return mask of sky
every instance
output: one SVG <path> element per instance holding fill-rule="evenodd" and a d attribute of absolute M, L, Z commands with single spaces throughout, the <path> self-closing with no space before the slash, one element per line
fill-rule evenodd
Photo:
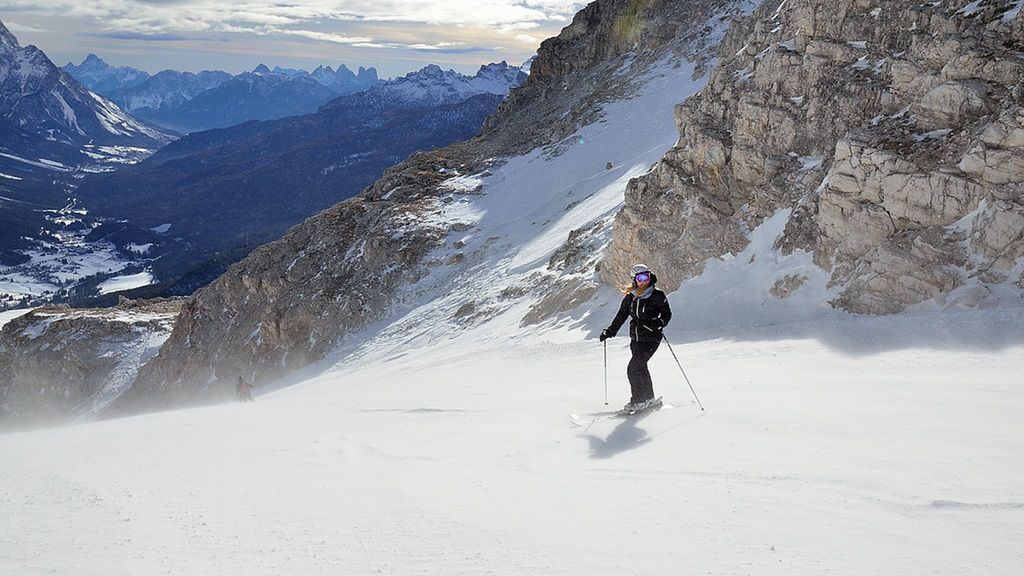
<path fill-rule="evenodd" d="M 0 0 L 0 18 L 24 45 L 36 44 L 57 64 L 79 63 L 92 52 L 114 66 L 132 66 L 153 73 L 168 68 L 185 71 L 216 69 L 237 73 L 255 68 L 258 64 L 311 69 L 319 65 L 376 67 L 381 77 L 392 77 L 433 64 L 463 72 L 473 72 L 482 64 L 504 60 L 517 65 L 532 57 L 543 39 L 556 35 L 587 2 L 564 0 L 259 0 L 232 2 L 213 0 Z"/>

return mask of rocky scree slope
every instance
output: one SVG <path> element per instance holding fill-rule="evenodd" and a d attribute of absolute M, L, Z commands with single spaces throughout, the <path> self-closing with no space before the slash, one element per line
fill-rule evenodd
<path fill-rule="evenodd" d="M 229 396 L 231 383 L 240 375 L 256 383 L 267 382 L 321 360 L 344 339 L 423 298 L 432 288 L 417 285 L 433 268 L 445 264 L 458 267 L 461 255 L 448 251 L 447 238 L 451 231 L 465 231 L 470 223 L 436 217 L 457 194 L 475 194 L 473 190 L 455 192 L 442 184 L 460 175 L 483 173 L 501 159 L 540 147 L 554 155 L 578 127 L 601 119 L 601 104 L 628 96 L 636 75 L 661 58 L 674 54 L 694 59 L 708 47 L 712 19 L 748 3 L 723 1 L 647 2 L 632 0 L 599 0 L 580 12 L 559 36 L 543 42 L 527 83 L 513 92 L 475 139 L 431 152 L 417 154 L 393 168 L 360 195 L 335 206 L 293 228 L 282 239 L 259 248 L 185 303 L 172 335 L 157 357 L 141 369 L 137 381 L 113 409 L 118 413 L 223 399 Z M 510 298 L 529 292 L 529 287 L 508 293 Z"/>
<path fill-rule="evenodd" d="M 748 22 L 733 28 L 722 45 L 721 58 L 706 89 L 677 108 L 680 141 L 650 173 L 629 185 L 625 207 L 614 223 L 614 240 L 603 261 L 603 273 L 609 281 L 619 278 L 640 253 L 659 273 L 663 286 L 674 290 L 684 279 L 699 275 L 708 259 L 743 250 L 751 230 L 779 209 L 792 211 L 777 245 L 783 252 L 810 250 L 817 264 L 830 272 L 834 306 L 856 313 L 892 313 L 931 299 L 942 305 L 993 306 L 1002 294 L 1018 300 L 1024 284 L 1024 113 L 1022 102 L 1024 23 L 1019 2 L 873 2 L 862 0 L 788 0 L 764 3 Z M 799 288 L 802 278 L 788 278 L 787 288 Z"/>
<path fill-rule="evenodd" d="M 73 309 L 61 306 L 50 306 L 37 309 L 6 324 L 0 332 L 0 428 L 52 423 L 95 414 L 112 402 L 130 386 L 139 366 L 151 358 L 169 335 L 181 304 L 180 300 L 131 301 L 123 298 L 117 307 L 104 309 Z"/>

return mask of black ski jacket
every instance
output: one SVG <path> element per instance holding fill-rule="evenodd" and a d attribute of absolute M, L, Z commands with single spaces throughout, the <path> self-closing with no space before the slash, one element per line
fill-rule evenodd
<path fill-rule="evenodd" d="M 607 330 L 609 336 L 614 337 L 624 323 L 627 317 L 631 318 L 630 327 L 630 338 L 635 341 L 642 342 L 660 342 L 662 338 L 662 331 L 669 322 L 672 315 L 665 293 L 655 287 L 647 298 L 637 298 L 632 291 L 626 294 L 622 301 L 618 312 Z M 656 283 L 656 278 L 652 275 L 652 285 Z"/>

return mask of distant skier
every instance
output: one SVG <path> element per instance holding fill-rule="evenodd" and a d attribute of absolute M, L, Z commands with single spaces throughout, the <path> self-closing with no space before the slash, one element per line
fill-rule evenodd
<path fill-rule="evenodd" d="M 617 314 L 609 326 L 601 332 L 599 339 L 603 342 L 608 338 L 615 336 L 627 318 L 631 318 L 630 331 L 632 357 L 626 369 L 631 388 L 631 400 L 622 408 L 627 411 L 639 411 L 651 406 L 655 399 L 652 380 L 647 364 L 659 346 L 663 337 L 663 330 L 671 318 L 671 311 L 665 293 L 655 287 L 657 278 L 644 264 L 636 264 L 631 270 L 632 285 L 626 292 Z"/>
<path fill-rule="evenodd" d="M 237 400 L 240 402 L 251 402 L 254 400 L 251 393 L 251 385 L 244 380 L 240 375 L 236 385 L 236 390 Z"/>

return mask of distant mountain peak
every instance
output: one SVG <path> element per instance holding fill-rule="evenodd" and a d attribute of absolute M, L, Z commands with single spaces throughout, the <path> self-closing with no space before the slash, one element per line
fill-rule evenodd
<path fill-rule="evenodd" d="M 480 69 L 482 70 L 489 69 L 505 69 L 509 67 L 508 62 L 504 60 L 498 63 L 490 63 L 482 65 Z"/>
<path fill-rule="evenodd" d="M 262 63 L 256 67 L 253 71 L 253 73 L 260 74 L 272 74 L 271 68 Z"/>
<path fill-rule="evenodd" d="M 427 76 L 440 76 L 444 74 L 444 72 L 438 65 L 434 64 L 429 64 L 418 71 L 411 74 L 417 74 Z"/>
<path fill-rule="evenodd" d="M 504 96 L 524 82 L 527 77 L 518 67 L 510 66 L 506 63 L 497 63 L 485 66 L 474 76 L 468 76 L 450 69 L 446 71 L 436 64 L 431 64 L 403 76 L 382 82 L 353 98 L 361 100 L 377 100 L 383 102 L 401 101 L 422 106 L 434 106 L 461 102 L 478 95 L 487 94 Z M 342 97 L 325 105 L 322 111 L 331 112 L 349 104 L 350 98 Z M 372 67 L 369 71 L 360 69 L 361 76 L 376 76 L 376 71 Z"/>
<path fill-rule="evenodd" d="M 20 49 L 20 45 L 17 39 L 0 20 L 0 47 L 9 50 L 13 50 Z"/>
<path fill-rule="evenodd" d="M 374 67 L 366 68 L 359 66 L 358 70 L 356 75 L 359 80 L 363 82 L 369 82 L 374 83 L 378 81 L 378 75 L 377 71 Z"/>
<path fill-rule="evenodd" d="M 124 66 L 111 66 L 95 53 L 90 53 L 78 66 L 71 61 L 62 68 L 84 86 L 95 93 L 107 96 L 119 89 L 140 84 L 150 77 L 149 73 L 135 68 Z"/>
<path fill-rule="evenodd" d="M 69 164 L 80 161 L 80 145 L 128 145 L 155 149 L 170 140 L 170 136 L 151 127 L 126 114 L 110 101 L 89 90 L 71 74 L 56 67 L 44 52 L 33 46 L 20 48 L 17 39 L 0 23 L 0 68 L 5 76 L 0 96 L 0 116 L 18 129 L 36 148 L 68 160 Z"/>

